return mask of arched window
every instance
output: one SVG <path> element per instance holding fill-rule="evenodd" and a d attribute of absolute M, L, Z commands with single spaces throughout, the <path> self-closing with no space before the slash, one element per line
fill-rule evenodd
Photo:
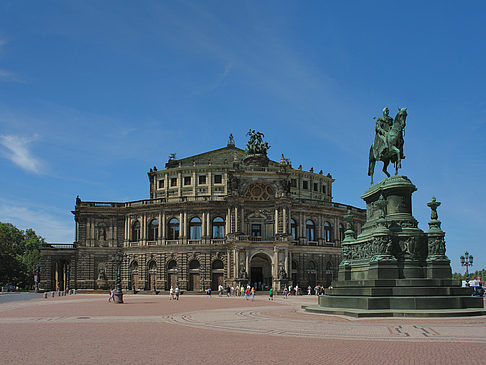
<path fill-rule="evenodd" d="M 138 220 L 132 224 L 132 229 L 131 240 L 134 241 L 139 241 L 140 239 L 140 224 Z"/>
<path fill-rule="evenodd" d="M 198 260 L 194 259 L 195 260 L 191 260 L 189 264 L 189 269 L 192 270 L 196 270 L 200 268 L 200 264 Z"/>
<path fill-rule="evenodd" d="M 167 266 L 168 270 L 176 270 L 177 268 L 177 262 L 174 260 L 172 260 L 168 262 Z"/>
<path fill-rule="evenodd" d="M 309 261 L 307 265 L 307 269 L 310 270 L 316 270 L 316 265 L 314 261 Z"/>
<path fill-rule="evenodd" d="M 295 220 L 293 219 L 291 219 L 291 232 L 292 240 L 296 240 L 297 238 L 297 225 Z"/>
<path fill-rule="evenodd" d="M 326 242 L 331 242 L 332 238 L 331 229 L 332 228 L 330 223 L 326 221 L 324 224 L 324 238 Z"/>
<path fill-rule="evenodd" d="M 345 230 L 344 225 L 340 223 L 339 226 L 339 240 L 342 241 L 344 240 L 345 236 Z"/>
<path fill-rule="evenodd" d="M 292 261 L 292 268 L 291 266 L 292 270 L 297 270 L 298 266 L 296 261 Z"/>
<path fill-rule="evenodd" d="M 150 223 L 149 225 L 148 236 L 148 240 L 151 241 L 157 240 L 158 236 L 158 228 L 159 224 L 157 219 L 153 219 Z"/>
<path fill-rule="evenodd" d="M 190 239 L 195 240 L 200 240 L 201 238 L 201 219 L 197 217 L 190 219 L 189 229 L 190 227 Z"/>
<path fill-rule="evenodd" d="M 326 273 L 328 274 L 332 273 L 333 267 L 331 262 L 329 260 L 326 265 Z"/>
<path fill-rule="evenodd" d="M 157 270 L 157 266 L 155 261 L 150 261 L 149 265 L 148 266 L 148 270 L 151 272 L 155 272 Z"/>
<path fill-rule="evenodd" d="M 315 241 L 315 225 L 313 221 L 311 220 L 307 220 L 306 223 L 306 235 L 307 241 Z"/>
<path fill-rule="evenodd" d="M 225 223 L 224 219 L 220 217 L 217 217 L 213 219 L 213 233 L 212 237 L 216 239 L 220 238 L 224 238 L 225 232 Z"/>
<path fill-rule="evenodd" d="M 220 260 L 215 260 L 212 264 L 212 269 L 215 270 L 224 269 L 224 265 L 222 261 Z"/>
<path fill-rule="evenodd" d="M 168 237 L 166 237 L 170 240 L 175 240 L 179 238 L 179 221 L 177 218 L 173 218 L 169 221 L 168 226 Z"/>

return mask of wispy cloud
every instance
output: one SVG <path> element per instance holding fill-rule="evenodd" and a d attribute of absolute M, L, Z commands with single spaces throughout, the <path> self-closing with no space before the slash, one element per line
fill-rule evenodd
<path fill-rule="evenodd" d="M 31 228 L 35 230 L 37 234 L 45 238 L 49 242 L 72 242 L 73 240 L 74 225 L 70 223 L 68 216 L 64 221 L 40 209 L 16 205 L 6 201 L 0 200 L 0 221 L 6 223 L 11 223 L 20 229 L 26 229 Z"/>
<path fill-rule="evenodd" d="M 4 147 L 4 151 L 1 151 L 2 155 L 24 170 L 38 174 L 41 173 L 42 162 L 38 159 L 34 157 L 29 149 L 29 144 L 34 141 L 37 137 L 28 138 L 12 135 L 0 135 L 0 145 Z"/>

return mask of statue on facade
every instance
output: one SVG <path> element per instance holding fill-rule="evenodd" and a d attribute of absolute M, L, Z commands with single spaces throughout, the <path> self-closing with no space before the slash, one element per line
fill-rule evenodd
<path fill-rule="evenodd" d="M 230 133 L 227 144 L 228 148 L 229 146 L 233 146 L 234 148 L 235 144 L 235 143 L 233 135 Z"/>
<path fill-rule="evenodd" d="M 266 155 L 267 151 L 270 147 L 267 142 L 263 142 L 263 140 L 264 134 L 250 129 L 248 133 L 247 132 L 247 136 L 249 136 L 249 140 L 247 144 L 246 153 L 249 155 L 254 155 L 259 154 Z"/>
<path fill-rule="evenodd" d="M 390 176 L 387 170 L 388 165 L 391 161 L 395 166 L 395 175 L 399 174 L 397 169 L 401 168 L 401 160 L 405 158 L 403 151 L 403 146 L 404 142 L 403 137 L 403 132 L 406 124 L 405 122 L 407 115 L 407 108 L 398 108 L 398 112 L 393 120 L 388 114 L 389 112 L 388 108 L 383 108 L 383 115 L 376 119 L 375 130 L 375 139 L 370 149 L 368 174 L 371 178 L 371 184 L 373 184 L 373 175 L 376 162 L 381 160 L 384 164 L 383 171 L 389 178 Z"/>
<path fill-rule="evenodd" d="M 284 267 L 282 266 L 281 265 L 279 272 L 279 279 L 282 280 L 286 280 L 287 278 L 287 274 Z"/>
<path fill-rule="evenodd" d="M 247 279 L 247 274 L 245 268 L 246 267 L 241 267 L 239 275 L 240 279 Z"/>
<path fill-rule="evenodd" d="M 106 276 L 105 267 L 103 267 L 103 266 L 99 268 L 98 275 L 98 279 L 96 280 L 107 280 Z"/>

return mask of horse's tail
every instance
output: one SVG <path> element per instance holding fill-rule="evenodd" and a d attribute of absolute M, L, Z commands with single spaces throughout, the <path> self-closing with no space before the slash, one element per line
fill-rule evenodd
<path fill-rule="evenodd" d="M 368 175 L 369 176 L 371 176 L 371 167 L 372 161 L 376 160 L 375 159 L 373 152 L 373 146 L 371 146 L 370 149 L 369 158 Z"/>

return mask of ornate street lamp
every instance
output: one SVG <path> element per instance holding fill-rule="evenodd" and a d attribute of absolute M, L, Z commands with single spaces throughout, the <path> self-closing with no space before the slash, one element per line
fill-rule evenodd
<path fill-rule="evenodd" d="M 123 303 L 123 294 L 121 286 L 121 266 L 124 261 L 126 257 L 126 254 L 120 250 L 118 250 L 112 257 L 112 261 L 116 266 L 116 278 L 114 294 L 114 299 L 115 303 Z"/>
<path fill-rule="evenodd" d="M 469 286 L 469 274 L 468 267 L 473 265 L 473 256 L 471 255 L 466 251 L 464 256 L 462 256 L 460 257 L 461 263 L 461 265 L 466 267 L 466 274 L 465 272 L 466 278 L 466 286 L 470 287 Z"/>

